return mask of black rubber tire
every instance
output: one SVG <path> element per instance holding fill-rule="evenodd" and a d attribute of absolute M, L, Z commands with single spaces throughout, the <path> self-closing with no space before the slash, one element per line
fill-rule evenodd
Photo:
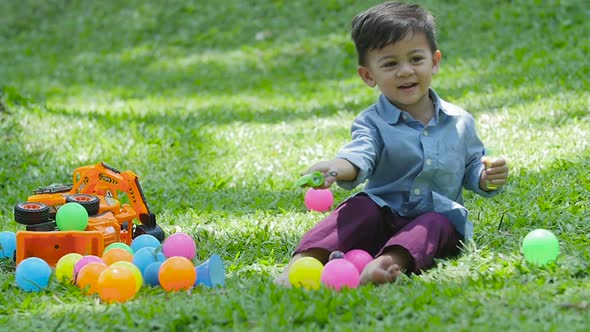
<path fill-rule="evenodd" d="M 87 211 L 89 216 L 92 216 L 98 214 L 100 205 L 100 201 L 98 197 L 94 195 L 86 194 L 76 194 L 72 195 L 66 196 L 66 202 L 68 203 L 72 202 L 77 203 L 83 206 Z"/>
<path fill-rule="evenodd" d="M 14 210 L 14 217 L 16 222 L 25 225 L 36 225 L 46 223 L 50 221 L 49 215 L 50 207 L 46 204 L 35 202 L 23 202 L 15 205 Z"/>
<path fill-rule="evenodd" d="M 55 221 L 49 221 L 49 222 L 33 225 L 27 225 L 26 228 L 27 231 L 58 231 L 57 226 Z"/>
<path fill-rule="evenodd" d="M 135 238 L 140 235 L 145 234 L 151 235 L 155 237 L 161 242 L 165 239 L 165 234 L 163 230 L 159 225 L 155 225 L 154 227 L 148 227 L 144 225 L 140 224 L 136 225 L 135 226 L 133 232 L 133 238 Z"/>

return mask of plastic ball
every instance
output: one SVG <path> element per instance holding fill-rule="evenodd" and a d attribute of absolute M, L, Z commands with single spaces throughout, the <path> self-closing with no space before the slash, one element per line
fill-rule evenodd
<path fill-rule="evenodd" d="M 335 259 L 328 262 L 323 268 L 321 276 L 321 281 L 324 286 L 339 291 L 341 288 L 346 287 L 351 289 L 359 287 L 360 281 L 360 274 L 355 265 L 344 259 Z"/>
<path fill-rule="evenodd" d="M 171 235 L 165 239 L 162 245 L 162 250 L 164 255 L 168 258 L 176 256 L 186 257 L 189 260 L 194 260 L 196 253 L 196 246 L 195 242 L 193 238 L 187 234 L 182 232 L 178 232 Z"/>
<path fill-rule="evenodd" d="M 76 281 L 76 285 L 81 289 L 85 291 L 87 295 L 93 294 L 98 292 L 98 280 L 101 273 L 109 267 L 101 262 L 89 262 L 81 268 L 77 275 Z"/>
<path fill-rule="evenodd" d="M 55 218 L 56 223 L 58 228 L 62 231 L 69 231 L 74 230 L 81 231 L 85 230 L 88 224 L 88 213 L 85 207 L 78 203 L 70 202 L 63 205 L 57 210 Z"/>
<path fill-rule="evenodd" d="M 150 263 L 144 270 L 142 274 L 145 284 L 148 285 L 155 287 L 156 286 L 160 286 L 159 277 L 159 271 L 161 266 L 163 262 L 158 261 L 156 262 Z"/>
<path fill-rule="evenodd" d="M 136 253 L 142 248 L 147 247 L 159 248 L 161 245 L 160 241 L 157 238 L 152 235 L 148 234 L 142 234 L 133 239 L 130 245 L 130 246 L 134 253 Z"/>
<path fill-rule="evenodd" d="M 136 284 L 136 280 L 132 272 L 127 268 L 119 266 L 110 266 L 100 274 L 97 284 L 98 293 L 101 299 L 102 300 L 107 303 L 120 302 L 124 302 L 133 298 L 137 292 Z"/>
<path fill-rule="evenodd" d="M 560 251 L 559 242 L 556 236 L 550 231 L 543 229 L 537 229 L 528 233 L 522 241 L 522 252 L 527 262 L 541 266 L 543 266 L 555 261 L 558 256 Z"/>
<path fill-rule="evenodd" d="M 19 287 L 25 291 L 30 292 L 37 292 L 43 290 L 48 286 L 52 271 L 52 270 L 48 263 L 42 259 L 37 257 L 30 257 L 21 261 L 16 268 L 15 275 L 16 282 Z"/>
<path fill-rule="evenodd" d="M 307 289 L 320 289 L 320 284 L 321 274 L 324 267 L 320 261 L 312 257 L 302 257 L 293 262 L 289 270 L 289 280 L 292 286 L 298 288 L 303 287 Z"/>
<path fill-rule="evenodd" d="M 334 250 L 336 251 L 332 251 L 329 256 L 329 260 L 344 258 L 344 253 L 342 251 Z"/>
<path fill-rule="evenodd" d="M 167 259 L 162 252 L 155 248 L 151 247 L 143 247 L 138 250 L 133 257 L 133 262 L 139 269 L 142 273 L 148 265 L 152 263 L 158 261 L 163 262 Z"/>
<path fill-rule="evenodd" d="M 103 255 L 110 250 L 114 248 L 119 248 L 123 249 L 127 251 L 133 255 L 134 254 L 134 250 L 128 245 L 126 243 L 120 242 L 116 242 L 109 244 L 103 251 Z"/>
<path fill-rule="evenodd" d="M 363 270 L 366 265 L 373 260 L 373 257 L 367 252 L 363 250 L 359 249 L 354 249 L 345 253 L 344 258 L 346 260 L 352 263 L 357 269 L 360 274 Z"/>
<path fill-rule="evenodd" d="M 57 280 L 61 282 L 74 282 L 74 273 L 75 265 L 83 256 L 77 253 L 70 253 L 61 257 L 56 264 L 55 268 Z"/>
<path fill-rule="evenodd" d="M 174 256 L 166 259 L 160 267 L 158 276 L 159 282 L 162 288 L 167 291 L 172 291 L 187 290 L 194 286 L 197 277 L 197 273 L 194 264 L 186 258 L 181 256 Z"/>
<path fill-rule="evenodd" d="M 334 198 L 332 192 L 328 189 L 318 189 L 310 188 L 305 195 L 304 202 L 307 209 L 311 211 L 325 212 L 330 210 L 334 202 Z"/>
<path fill-rule="evenodd" d="M 121 261 L 125 261 L 132 262 L 133 260 L 133 254 L 126 250 L 122 248 L 113 248 L 103 253 L 102 257 L 101 257 L 104 262 L 109 266 L 116 262 Z"/>
<path fill-rule="evenodd" d="M 16 233 L 9 231 L 0 232 L 0 258 L 8 258 L 13 259 L 15 254 L 16 248 Z"/>
<path fill-rule="evenodd" d="M 104 263 L 104 262 L 100 257 L 92 255 L 86 255 L 81 258 L 75 263 L 74 268 L 74 273 L 73 275 L 75 280 L 77 277 L 77 275 L 82 268 L 86 265 L 90 263 L 95 262 Z"/>
<path fill-rule="evenodd" d="M 119 261 L 114 263 L 110 266 L 120 266 L 129 269 L 133 274 L 136 284 L 136 291 L 140 290 L 143 284 L 143 277 L 141 272 L 137 266 L 130 262 L 124 261 Z"/>

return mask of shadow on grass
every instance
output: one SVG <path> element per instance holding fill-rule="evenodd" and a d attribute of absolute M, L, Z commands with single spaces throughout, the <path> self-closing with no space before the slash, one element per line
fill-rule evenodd
<path fill-rule="evenodd" d="M 329 5 L 312 2 L 259 5 L 255 2 L 237 5 L 233 2 L 212 5 L 193 2 L 180 2 L 163 5 L 152 3 L 129 5 L 94 5 L 86 13 L 75 3 L 57 1 L 58 6 L 36 4 L 33 11 L 22 15 L 42 15 L 45 23 L 38 26 L 38 30 L 15 19 L 11 19 L 8 30 L 46 43 L 53 41 L 46 58 L 23 57 L 15 67 L 30 74 L 23 81 L 39 89 L 40 96 L 75 93 L 71 87 L 90 93 L 103 94 L 122 99 L 140 99 L 154 96 L 171 97 L 208 96 L 212 98 L 231 99 L 232 94 L 264 96 L 268 94 L 294 96 L 324 89 L 338 89 L 338 80 L 355 78 L 355 52 L 347 35 L 351 17 L 367 5 L 362 3 L 352 5 L 334 2 Z M 528 102 L 573 88 L 584 88 L 582 79 L 590 71 L 580 50 L 572 53 L 571 46 L 583 38 L 584 15 L 574 15 L 580 9 L 573 3 L 555 7 L 524 4 L 520 7 L 501 2 L 493 11 L 481 6 L 475 7 L 471 15 L 480 19 L 476 22 L 452 23 L 455 15 L 451 9 L 462 4 L 438 6 L 441 12 L 441 47 L 451 49 L 448 68 L 464 68 L 463 58 L 469 59 L 470 81 L 453 83 L 441 82 L 440 92 L 443 97 L 459 98 L 468 93 L 493 96 L 479 109 L 469 109 L 475 113 Z M 268 110 L 269 114 L 251 115 L 248 110 L 238 110 L 232 105 L 221 110 L 230 114 L 225 121 L 263 121 L 293 113 L 291 108 Z M 340 109 L 337 102 L 327 108 L 322 100 L 320 117 L 332 115 Z M 557 37 L 550 43 L 540 45 L 536 41 L 550 32 L 550 37 L 568 34 L 568 38 Z M 480 50 L 455 35 L 462 36 L 463 31 L 469 31 L 469 40 L 480 41 Z M 500 85 L 509 90 L 517 88 L 525 92 L 503 94 L 499 97 L 495 92 Z M 85 39 L 73 42 L 69 23 L 73 25 Z M 33 58 L 38 64 L 32 69 L 24 69 Z M 351 108 L 360 111 L 366 104 L 354 103 Z M 212 114 L 206 121 L 214 121 L 220 114 Z M 530 23 L 530 17 L 538 18 L 539 24 Z M 81 15 L 77 23 L 72 16 L 76 12 Z M 248 8 L 248 16 L 244 16 L 243 8 Z M 519 31 L 519 38 L 514 38 L 514 31 Z"/>

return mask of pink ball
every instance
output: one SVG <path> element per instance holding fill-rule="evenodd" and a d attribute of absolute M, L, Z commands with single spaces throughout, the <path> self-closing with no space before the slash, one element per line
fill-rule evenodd
<path fill-rule="evenodd" d="M 346 287 L 351 289 L 359 287 L 360 281 L 360 274 L 355 266 L 350 262 L 344 259 L 335 259 L 328 262 L 324 267 L 320 279 L 324 286 L 339 291 L 341 288 Z"/>
<path fill-rule="evenodd" d="M 344 254 L 344 259 L 352 263 L 357 269 L 359 273 L 363 273 L 362 272 L 364 268 L 369 262 L 373 260 L 373 257 L 367 252 L 363 250 L 359 249 L 353 249 Z"/>
<path fill-rule="evenodd" d="M 100 257 L 93 255 L 86 255 L 81 258 L 75 263 L 74 268 L 74 278 L 76 277 L 78 272 L 86 265 L 90 263 L 95 262 L 104 263 L 104 261 Z"/>
<path fill-rule="evenodd" d="M 313 211 L 321 212 L 325 212 L 330 210 L 334 202 L 334 198 L 332 192 L 328 189 L 317 189 L 311 188 L 306 192 L 304 201 L 306 206 L 308 210 Z"/>
<path fill-rule="evenodd" d="M 171 235 L 165 239 L 162 245 L 162 251 L 164 255 L 168 258 L 175 256 L 179 256 L 184 257 L 192 261 L 196 255 L 196 244 L 193 238 L 187 234 L 182 232 L 178 232 Z"/>

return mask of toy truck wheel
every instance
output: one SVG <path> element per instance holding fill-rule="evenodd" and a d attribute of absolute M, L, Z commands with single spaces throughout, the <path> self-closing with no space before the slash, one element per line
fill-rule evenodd
<path fill-rule="evenodd" d="M 14 215 L 15 221 L 21 224 L 28 225 L 35 225 L 49 222 L 49 213 L 50 207 L 42 203 L 34 202 L 26 202 L 15 205 L 14 210 Z"/>
<path fill-rule="evenodd" d="M 141 224 L 135 225 L 133 233 L 133 238 L 135 238 L 140 235 L 145 234 L 151 235 L 155 237 L 161 242 L 165 239 L 165 234 L 163 230 L 159 225 L 155 225 L 154 227 L 149 227 L 145 225 Z"/>
<path fill-rule="evenodd" d="M 66 202 L 74 202 L 79 204 L 83 206 L 87 211 L 89 216 L 96 215 L 99 211 L 100 201 L 98 197 L 93 195 L 85 194 L 73 194 L 75 195 L 70 195 L 66 197 Z"/>

